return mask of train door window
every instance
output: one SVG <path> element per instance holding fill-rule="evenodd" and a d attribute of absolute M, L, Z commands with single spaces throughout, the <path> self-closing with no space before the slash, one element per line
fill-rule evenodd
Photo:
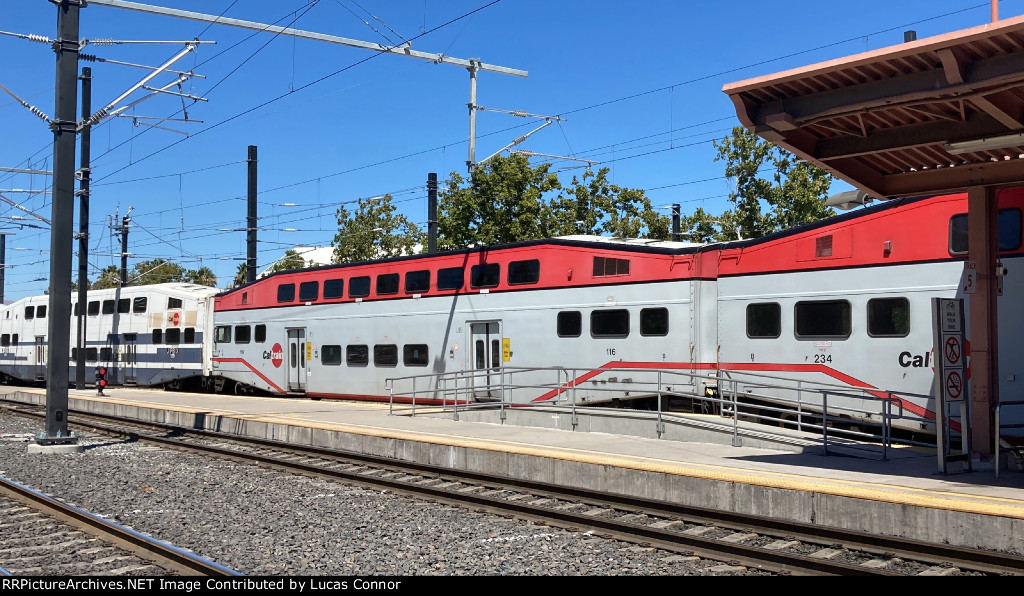
<path fill-rule="evenodd" d="M 756 303 L 746 306 L 746 333 L 749 338 L 778 338 L 781 334 L 781 306 L 777 303 Z"/>
<path fill-rule="evenodd" d="M 630 261 L 626 259 L 622 259 L 606 257 L 594 257 L 593 262 L 593 276 L 598 277 L 622 275 L 628 275 L 630 272 Z"/>
<path fill-rule="evenodd" d="M 999 252 L 1019 250 L 1022 243 L 1022 213 L 1019 208 L 1001 209 L 998 214 L 998 238 Z M 968 230 L 968 215 L 964 213 L 955 215 L 950 219 L 949 234 L 949 253 L 954 254 L 967 254 L 969 249 Z"/>
<path fill-rule="evenodd" d="M 130 313 L 131 307 L 131 299 L 127 298 L 122 298 L 117 300 L 117 312 L 122 314 L 126 313 Z"/>
<path fill-rule="evenodd" d="M 405 366 L 414 367 L 423 367 L 427 366 L 429 362 L 428 351 L 428 346 L 425 344 L 407 344 L 403 346 L 403 362 Z"/>
<path fill-rule="evenodd" d="M 248 325 L 237 325 L 234 329 L 235 336 L 234 343 L 239 344 L 246 344 L 251 342 L 251 327 Z"/>
<path fill-rule="evenodd" d="M 27 320 L 31 320 L 34 318 L 35 308 L 34 306 L 26 306 L 24 312 L 24 318 Z"/>
<path fill-rule="evenodd" d="M 94 348 L 86 348 L 86 362 L 96 362 L 98 358 L 98 352 L 97 348 L 93 347 Z"/>
<path fill-rule="evenodd" d="M 71 350 L 70 360 L 75 361 L 77 360 L 78 349 L 74 347 Z"/>
<path fill-rule="evenodd" d="M 376 295 L 388 295 L 398 293 L 399 287 L 399 274 L 396 273 L 392 274 L 382 274 L 377 276 L 376 281 Z"/>
<path fill-rule="evenodd" d="M 113 314 L 115 311 L 115 301 L 112 299 L 102 301 L 102 314 Z"/>
<path fill-rule="evenodd" d="M 132 309 L 134 313 L 145 313 L 147 310 L 148 301 L 147 297 L 134 297 L 133 302 Z"/>
<path fill-rule="evenodd" d="M 215 327 L 215 343 L 230 343 L 231 341 L 232 329 L 230 325 L 224 325 Z"/>
<path fill-rule="evenodd" d="M 183 305 L 183 300 L 179 298 L 172 297 L 168 297 L 168 301 L 167 308 L 170 309 L 181 309 Z"/>
<path fill-rule="evenodd" d="M 152 344 L 158 344 L 162 343 L 162 339 L 163 333 L 162 329 L 152 329 Z"/>
<path fill-rule="evenodd" d="M 642 336 L 667 336 L 669 327 L 669 314 L 667 308 L 648 308 L 640 310 L 640 332 Z"/>
<path fill-rule="evenodd" d="M 290 367 L 294 370 L 297 366 L 297 342 L 292 340 L 289 344 L 289 351 Z"/>
<path fill-rule="evenodd" d="M 616 309 L 612 310 L 596 310 L 591 313 L 590 319 L 591 337 L 622 338 L 629 336 L 629 311 L 624 309 Z"/>
<path fill-rule="evenodd" d="M 266 324 L 260 324 L 255 326 L 255 342 L 262 343 L 266 341 Z"/>
<path fill-rule="evenodd" d="M 429 291 L 430 285 L 430 270 L 420 270 L 416 271 L 407 272 L 405 276 L 405 293 L 420 293 Z"/>
<path fill-rule="evenodd" d="M 577 337 L 581 336 L 582 318 L 580 311 L 564 311 L 557 314 L 557 335 L 560 337 Z"/>
<path fill-rule="evenodd" d="M 397 344 L 376 344 L 373 349 L 374 357 L 374 366 L 385 367 L 392 367 L 397 366 Z"/>
<path fill-rule="evenodd" d="M 370 280 L 369 276 L 352 277 L 349 281 L 349 297 L 354 298 L 361 297 L 365 297 L 369 295 L 370 287 Z"/>
<path fill-rule="evenodd" d="M 537 284 L 539 279 L 540 262 L 536 259 L 531 260 L 517 261 L 510 262 L 508 266 L 507 281 L 509 285 L 532 284 Z"/>
<path fill-rule="evenodd" d="M 101 347 L 99 354 L 99 360 L 102 362 L 111 362 L 113 358 L 113 351 L 111 347 Z"/>
<path fill-rule="evenodd" d="M 80 306 L 78 302 L 73 303 L 73 316 L 79 316 L 80 312 Z"/>
<path fill-rule="evenodd" d="M 19 335 L 17 334 L 13 334 L 12 337 L 12 345 L 17 345 L 19 342 Z"/>
<path fill-rule="evenodd" d="M 798 339 L 847 339 L 851 333 L 851 311 L 850 302 L 843 300 L 827 300 L 825 301 L 812 301 L 798 302 L 795 307 L 795 334 Z"/>
<path fill-rule="evenodd" d="M 295 283 L 290 283 L 288 284 L 282 284 L 278 285 L 277 296 L 277 302 L 282 303 L 295 301 Z"/>
<path fill-rule="evenodd" d="M 474 289 L 479 288 L 488 288 L 497 287 L 500 281 L 500 265 L 496 263 L 476 265 L 471 267 L 470 280 L 470 287 Z"/>
<path fill-rule="evenodd" d="M 324 290 L 323 295 L 324 299 L 339 299 L 343 297 L 344 284 L 344 280 L 339 278 L 340 279 L 329 279 L 324 281 Z"/>
<path fill-rule="evenodd" d="M 340 365 L 342 356 L 342 349 L 340 345 L 323 345 L 320 351 L 322 364 L 327 365 Z"/>
<path fill-rule="evenodd" d="M 4 347 L 8 347 L 11 343 L 11 339 L 10 334 L 2 334 L 0 337 L 0 346 Z"/>
<path fill-rule="evenodd" d="M 869 300 L 867 306 L 868 334 L 872 337 L 906 337 L 909 333 L 910 322 L 909 317 L 909 301 L 905 298 L 881 298 Z"/>
<path fill-rule="evenodd" d="M 192 327 L 185 327 L 183 335 L 183 342 L 187 344 L 195 343 L 195 329 Z"/>
<path fill-rule="evenodd" d="M 347 366 L 368 366 L 368 345 L 348 345 L 346 348 L 346 362 Z"/>
<path fill-rule="evenodd" d="M 302 282 L 299 287 L 299 299 L 301 302 L 316 301 L 319 297 L 319 281 L 309 281 L 307 282 Z"/>
<path fill-rule="evenodd" d="M 456 267 L 452 268 L 446 268 L 438 270 L 436 286 L 438 290 L 458 290 L 462 288 L 464 284 L 464 269 L 461 267 Z"/>

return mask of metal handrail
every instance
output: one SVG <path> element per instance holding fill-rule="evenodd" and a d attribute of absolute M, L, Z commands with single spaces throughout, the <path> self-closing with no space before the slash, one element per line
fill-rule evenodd
<path fill-rule="evenodd" d="M 1020 406 L 1024 405 L 1024 400 L 1000 401 L 996 406 L 994 423 L 996 432 L 995 443 L 995 476 L 998 480 L 1000 469 L 1000 454 L 1001 432 L 1003 427 L 1000 422 L 1000 411 L 1003 406 Z M 1004 428 L 1024 428 L 1024 424 L 1010 424 Z"/>

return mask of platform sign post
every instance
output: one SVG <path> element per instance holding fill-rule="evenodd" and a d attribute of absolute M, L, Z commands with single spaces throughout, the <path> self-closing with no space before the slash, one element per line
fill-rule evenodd
<path fill-rule="evenodd" d="M 934 391 L 936 408 L 936 430 L 938 463 L 940 472 L 948 474 L 950 462 L 966 462 L 967 471 L 971 471 L 970 452 L 970 417 L 967 357 L 967 347 L 963 299 L 950 299 L 932 298 L 933 322 L 933 342 L 935 353 L 935 368 Z M 960 449 L 953 449 L 952 435 L 956 431 L 960 436 Z"/>

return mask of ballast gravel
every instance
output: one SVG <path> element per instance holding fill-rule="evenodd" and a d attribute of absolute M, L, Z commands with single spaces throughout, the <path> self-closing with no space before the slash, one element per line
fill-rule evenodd
<path fill-rule="evenodd" d="M 43 424 L 0 411 L 0 475 L 250 576 L 269 576 L 719 576 L 767 575 L 760 571 L 566 530 L 332 481 L 311 478 L 104 437 L 82 435 L 83 454 L 28 454 L 27 445 Z"/>

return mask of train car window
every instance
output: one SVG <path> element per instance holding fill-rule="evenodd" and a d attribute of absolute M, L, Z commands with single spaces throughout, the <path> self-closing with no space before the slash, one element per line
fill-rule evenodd
<path fill-rule="evenodd" d="M 112 361 L 113 357 L 113 351 L 111 347 L 101 347 L 99 355 L 99 360 L 102 362 L 108 362 Z"/>
<path fill-rule="evenodd" d="M 430 285 L 430 270 L 420 270 L 406 273 L 405 278 L 405 293 L 419 293 L 429 291 Z"/>
<path fill-rule="evenodd" d="M 812 301 L 798 302 L 795 306 L 795 334 L 798 339 L 847 339 L 851 333 L 851 309 L 849 301 L 839 300 L 830 301 Z"/>
<path fill-rule="evenodd" d="M 338 299 L 343 298 L 344 283 L 344 279 L 329 279 L 324 281 L 324 290 L 323 295 L 324 299 Z"/>
<path fill-rule="evenodd" d="M 340 345 L 323 345 L 321 348 L 321 363 L 325 365 L 340 365 L 342 357 L 342 349 Z"/>
<path fill-rule="evenodd" d="M 102 301 L 102 314 L 114 314 L 115 310 L 115 301 L 112 299 Z"/>
<path fill-rule="evenodd" d="M 215 327 L 215 343 L 231 343 L 231 326 L 227 325 L 224 325 Z"/>
<path fill-rule="evenodd" d="M 24 318 L 27 320 L 31 320 L 34 318 L 35 308 L 34 306 L 26 306 L 24 312 Z"/>
<path fill-rule="evenodd" d="M 319 281 L 309 281 L 307 282 L 301 282 L 299 289 L 299 299 L 301 302 L 314 301 L 319 298 Z"/>
<path fill-rule="evenodd" d="M 365 297 L 369 295 L 370 287 L 370 280 L 369 276 L 361 276 L 359 277 L 351 278 L 349 281 L 349 297 L 355 298 L 358 297 Z"/>
<path fill-rule="evenodd" d="M 178 309 L 182 308 L 183 304 L 183 300 L 179 298 L 169 297 L 168 302 L 167 309 Z"/>
<path fill-rule="evenodd" d="M 596 310 L 591 313 L 590 319 L 591 337 L 623 338 L 629 336 L 629 311 L 624 309 L 617 309 L 613 310 Z"/>
<path fill-rule="evenodd" d="M 39 305 L 36 309 L 36 318 L 39 319 L 45 318 L 47 310 L 47 305 Z"/>
<path fill-rule="evenodd" d="M 86 348 L 86 362 L 96 362 L 98 357 L 98 352 L 97 348 Z"/>
<path fill-rule="evenodd" d="M 248 325 L 239 325 L 234 327 L 235 340 L 234 338 L 234 343 L 239 344 L 246 344 L 251 342 L 251 327 Z"/>
<path fill-rule="evenodd" d="M 403 362 L 405 366 L 414 367 L 423 367 L 427 366 L 429 362 L 428 351 L 428 346 L 425 344 L 407 344 L 403 346 Z"/>
<path fill-rule="evenodd" d="M 260 324 L 255 326 L 255 342 L 262 343 L 266 341 L 266 324 Z"/>
<path fill-rule="evenodd" d="M 4 334 L 0 335 L 0 346 L 6 347 L 10 346 L 11 340 L 10 335 L 8 334 Z"/>
<path fill-rule="evenodd" d="M 163 333 L 162 329 L 152 329 L 152 344 L 158 344 L 162 343 L 162 339 Z"/>
<path fill-rule="evenodd" d="M 464 268 L 460 267 L 446 268 L 438 270 L 436 286 L 438 290 L 458 290 L 462 288 L 464 284 Z"/>
<path fill-rule="evenodd" d="M 130 313 L 131 309 L 131 299 L 127 298 L 122 298 L 117 300 L 117 313 Z"/>
<path fill-rule="evenodd" d="M 195 329 L 191 327 L 185 327 L 183 335 L 183 342 L 189 344 L 195 343 Z"/>
<path fill-rule="evenodd" d="M 295 297 L 295 286 L 294 282 L 289 284 L 282 284 L 278 285 L 277 298 L 277 302 L 281 303 L 294 301 Z"/>
<path fill-rule="evenodd" d="M 909 301 L 905 298 L 880 298 L 869 300 L 867 306 L 868 334 L 872 337 L 906 337 L 909 333 L 910 322 Z"/>
<path fill-rule="evenodd" d="M 628 275 L 630 272 L 630 261 L 626 259 L 620 259 L 608 257 L 594 257 L 593 262 L 593 276 L 598 277 L 622 275 Z"/>
<path fill-rule="evenodd" d="M 384 295 L 397 294 L 399 290 L 399 284 L 400 276 L 396 273 L 391 274 L 382 274 L 377 276 L 376 281 L 376 295 Z"/>
<path fill-rule="evenodd" d="M 99 301 L 89 301 L 87 308 L 87 316 L 93 316 L 98 315 L 100 311 L 100 305 Z"/>
<path fill-rule="evenodd" d="M 398 357 L 397 344 L 378 344 L 373 347 L 374 366 L 385 367 L 392 367 L 397 366 Z"/>
<path fill-rule="evenodd" d="M 540 262 L 536 259 L 531 260 L 517 261 L 510 262 L 508 266 L 507 281 L 509 285 L 534 284 L 538 283 L 539 279 Z"/>
<path fill-rule="evenodd" d="M 763 338 L 768 339 L 781 337 L 781 306 L 777 303 L 756 303 L 746 306 L 746 333 L 749 338 Z"/>
<path fill-rule="evenodd" d="M 346 362 L 347 366 L 368 366 L 368 345 L 348 345 L 346 348 Z"/>
<path fill-rule="evenodd" d="M 470 287 L 475 289 L 478 288 L 488 288 L 497 287 L 500 281 L 500 265 L 496 263 L 476 265 L 471 267 L 470 280 Z"/>
<path fill-rule="evenodd" d="M 181 329 L 177 328 L 167 328 L 165 335 L 165 342 L 163 343 L 176 345 L 181 343 Z"/>
<path fill-rule="evenodd" d="M 580 311 L 564 311 L 557 314 L 557 335 L 560 337 L 577 337 L 581 336 L 582 318 Z"/>
<path fill-rule="evenodd" d="M 73 316 L 77 316 L 76 317 L 80 315 L 80 306 L 78 302 L 73 303 Z"/>
<path fill-rule="evenodd" d="M 124 333 L 123 338 L 125 342 L 136 342 L 137 340 L 137 333 Z"/>
<path fill-rule="evenodd" d="M 1022 213 L 1020 209 L 1014 208 L 1000 210 L 998 214 L 998 237 L 999 251 L 1014 251 L 1020 249 L 1022 244 Z M 949 233 L 949 254 L 967 254 L 969 249 L 968 224 L 968 218 L 967 213 L 954 215 L 950 220 Z"/>
<path fill-rule="evenodd" d="M 248 304 L 248 292 L 244 292 L 242 293 L 241 302 L 243 304 Z"/>
<path fill-rule="evenodd" d="M 147 297 L 135 297 L 133 300 L 133 313 L 144 313 L 147 311 L 148 301 Z"/>
<path fill-rule="evenodd" d="M 15 334 L 12 335 L 12 345 L 17 345 L 19 342 L 19 335 L 15 333 Z"/>
<path fill-rule="evenodd" d="M 669 314 L 667 308 L 649 308 L 640 310 L 640 332 L 642 336 L 663 336 L 667 335 L 669 327 Z"/>

